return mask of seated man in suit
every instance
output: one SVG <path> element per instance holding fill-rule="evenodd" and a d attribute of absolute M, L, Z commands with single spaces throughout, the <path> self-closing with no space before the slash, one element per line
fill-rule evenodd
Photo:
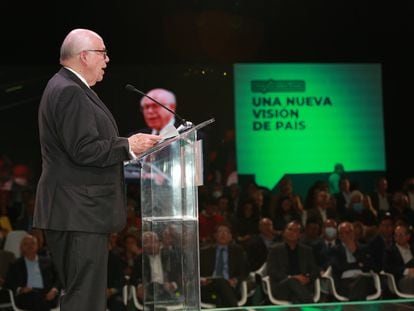
<path fill-rule="evenodd" d="M 216 244 L 205 247 L 200 250 L 200 270 L 201 292 L 201 301 L 214 304 L 218 307 L 233 307 L 237 306 L 240 291 L 239 287 L 242 281 L 246 279 L 248 275 L 248 268 L 247 257 L 244 250 L 240 245 L 234 244 L 230 225 L 224 222 L 217 225 L 214 236 Z"/>
<path fill-rule="evenodd" d="M 3 303 L 9 302 L 9 294 L 6 288 L 3 288 L 7 271 L 10 264 L 16 260 L 15 256 L 13 252 L 7 251 L 0 248 L 0 305 Z"/>
<path fill-rule="evenodd" d="M 316 261 L 321 270 L 324 271 L 331 265 L 333 257 L 333 253 L 334 249 L 340 242 L 337 236 L 337 223 L 333 218 L 329 218 L 324 221 L 322 230 L 322 234 L 320 238 L 314 243 L 313 248 Z"/>
<path fill-rule="evenodd" d="M 390 248 L 385 250 L 384 261 L 384 270 L 393 274 L 397 283 L 399 290 L 404 293 L 414 294 L 414 247 L 413 243 L 410 243 L 411 235 L 409 228 L 405 225 L 398 225 L 395 229 L 394 234 L 395 244 Z"/>
<path fill-rule="evenodd" d="M 27 310 L 40 311 L 47 311 L 56 306 L 58 301 L 58 282 L 57 275 L 51 260 L 49 257 L 42 257 L 37 254 L 38 248 L 37 239 L 31 235 L 26 235 L 21 242 L 21 256 L 14 262 L 10 265 L 6 277 L 5 286 L 13 291 L 15 296 L 16 305 L 20 308 Z"/>
<path fill-rule="evenodd" d="M 332 265 L 333 275 L 338 293 L 343 296 L 348 297 L 350 301 L 366 300 L 366 297 L 374 292 L 374 287 L 373 278 L 369 275 L 362 274 L 365 272 L 369 272 L 373 267 L 373 261 L 368 248 L 356 241 L 353 224 L 349 222 L 341 222 L 338 227 L 338 232 L 341 243 L 335 247 L 333 256 Z"/>
<path fill-rule="evenodd" d="M 124 305 L 122 292 L 125 281 L 124 272 L 125 264 L 122 259 L 118 250 L 114 248 L 112 243 L 108 241 L 108 252 L 109 250 L 108 259 L 108 265 L 107 288 L 106 292 L 107 294 L 107 309 L 110 311 L 126 311 L 126 306 Z"/>
<path fill-rule="evenodd" d="M 145 231 L 142 236 L 142 241 L 143 253 L 139 255 L 135 261 L 131 277 L 130 283 L 136 286 L 137 296 L 140 301 L 150 302 L 155 300 L 160 301 L 166 301 L 177 300 L 180 295 L 181 288 L 180 275 L 180 265 L 178 259 L 169 253 L 162 251 L 162 246 L 157 233 L 153 231 Z"/>
<path fill-rule="evenodd" d="M 312 248 L 303 244 L 299 243 L 302 227 L 299 222 L 293 221 L 288 223 L 283 232 L 283 242 L 279 243 L 270 249 L 267 260 L 267 272 L 270 279 L 272 293 L 274 297 L 278 299 L 291 301 L 293 303 L 313 303 L 313 285 L 315 280 L 319 275 L 319 270 L 315 261 Z"/>
<path fill-rule="evenodd" d="M 280 242 L 280 236 L 276 232 L 273 226 L 273 223 L 271 219 L 265 217 L 260 219 L 259 224 L 259 233 L 255 235 L 250 239 L 246 245 L 246 250 L 251 272 L 255 271 L 262 267 L 266 261 L 268 253 L 268 251 L 276 242 Z"/>

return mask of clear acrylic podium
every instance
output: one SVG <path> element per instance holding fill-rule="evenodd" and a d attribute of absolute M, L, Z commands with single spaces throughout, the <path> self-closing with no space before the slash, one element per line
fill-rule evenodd
<path fill-rule="evenodd" d="M 197 139 L 197 130 L 213 122 L 213 118 L 185 131 L 179 135 L 161 142 L 149 150 L 138 159 L 141 166 L 141 203 L 143 256 L 142 271 L 144 294 L 144 310 L 200 310 L 199 254 L 198 213 L 198 191 L 197 186 L 201 184 L 202 178 L 202 156 L 201 143 Z M 162 274 L 158 268 L 161 261 Z"/>

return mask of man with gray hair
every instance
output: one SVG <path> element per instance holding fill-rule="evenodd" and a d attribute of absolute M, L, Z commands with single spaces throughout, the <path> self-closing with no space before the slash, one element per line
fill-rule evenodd
<path fill-rule="evenodd" d="M 42 173 L 37 187 L 33 226 L 45 230 L 47 242 L 63 288 L 60 304 L 60 311 L 85 311 L 106 309 L 106 296 L 108 252 L 107 248 L 109 233 L 121 231 L 126 223 L 126 207 L 123 163 L 146 151 L 160 140 L 160 136 L 145 134 L 138 134 L 127 137 L 120 137 L 115 119 L 109 110 L 91 87 L 102 80 L 109 61 L 108 52 L 102 38 L 96 33 L 87 29 L 75 29 L 70 32 L 63 41 L 60 51 L 60 63 L 62 67 L 49 81 L 42 96 L 38 112 L 39 133 L 42 159 Z"/>
<path fill-rule="evenodd" d="M 145 94 L 149 97 L 142 97 L 140 104 L 140 108 L 143 114 L 144 120 L 148 128 L 140 131 L 153 134 L 163 135 L 167 128 L 167 125 L 171 125 L 177 128 L 180 124 L 178 120 L 175 120 L 174 114 L 167 110 L 151 99 L 152 98 L 174 112 L 176 111 L 176 98 L 174 93 L 166 89 L 162 88 L 154 88 Z"/>

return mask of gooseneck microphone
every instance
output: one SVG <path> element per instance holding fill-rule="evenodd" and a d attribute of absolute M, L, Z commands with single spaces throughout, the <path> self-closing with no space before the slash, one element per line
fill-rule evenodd
<path fill-rule="evenodd" d="M 149 96 L 143 92 L 139 90 L 132 85 L 131 84 L 127 84 L 125 87 L 126 90 L 132 92 L 137 93 L 150 99 L 160 106 L 162 107 L 174 115 L 178 120 L 184 127 L 192 126 L 192 123 L 184 119 L 175 112 L 161 103 L 155 99 Z"/>

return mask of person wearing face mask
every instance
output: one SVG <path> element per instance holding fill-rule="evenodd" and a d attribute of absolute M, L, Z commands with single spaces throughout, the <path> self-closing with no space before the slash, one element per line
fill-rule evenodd
<path fill-rule="evenodd" d="M 346 220 L 353 223 L 356 222 L 361 222 L 364 226 L 370 236 L 373 229 L 377 224 L 377 218 L 371 203 L 370 197 L 364 194 L 360 190 L 355 190 L 351 192 L 350 201 L 348 205 L 346 216 Z"/>
<path fill-rule="evenodd" d="M 332 263 L 334 256 L 334 249 L 340 242 L 338 238 L 337 231 L 337 223 L 335 219 L 329 218 L 323 222 L 322 232 L 321 236 L 313 245 L 313 249 L 316 262 L 320 269 L 322 274 L 326 271 L 328 267 L 332 265 Z M 325 301 L 327 302 L 333 300 L 329 293 L 329 287 L 326 279 L 321 279 L 321 301 Z"/>
<path fill-rule="evenodd" d="M 333 218 L 329 218 L 324 221 L 322 229 L 322 234 L 320 238 L 314 243 L 313 247 L 316 261 L 322 271 L 326 270 L 331 264 L 332 258 L 332 253 L 334 248 L 339 242 L 337 235 L 337 223 Z"/>

